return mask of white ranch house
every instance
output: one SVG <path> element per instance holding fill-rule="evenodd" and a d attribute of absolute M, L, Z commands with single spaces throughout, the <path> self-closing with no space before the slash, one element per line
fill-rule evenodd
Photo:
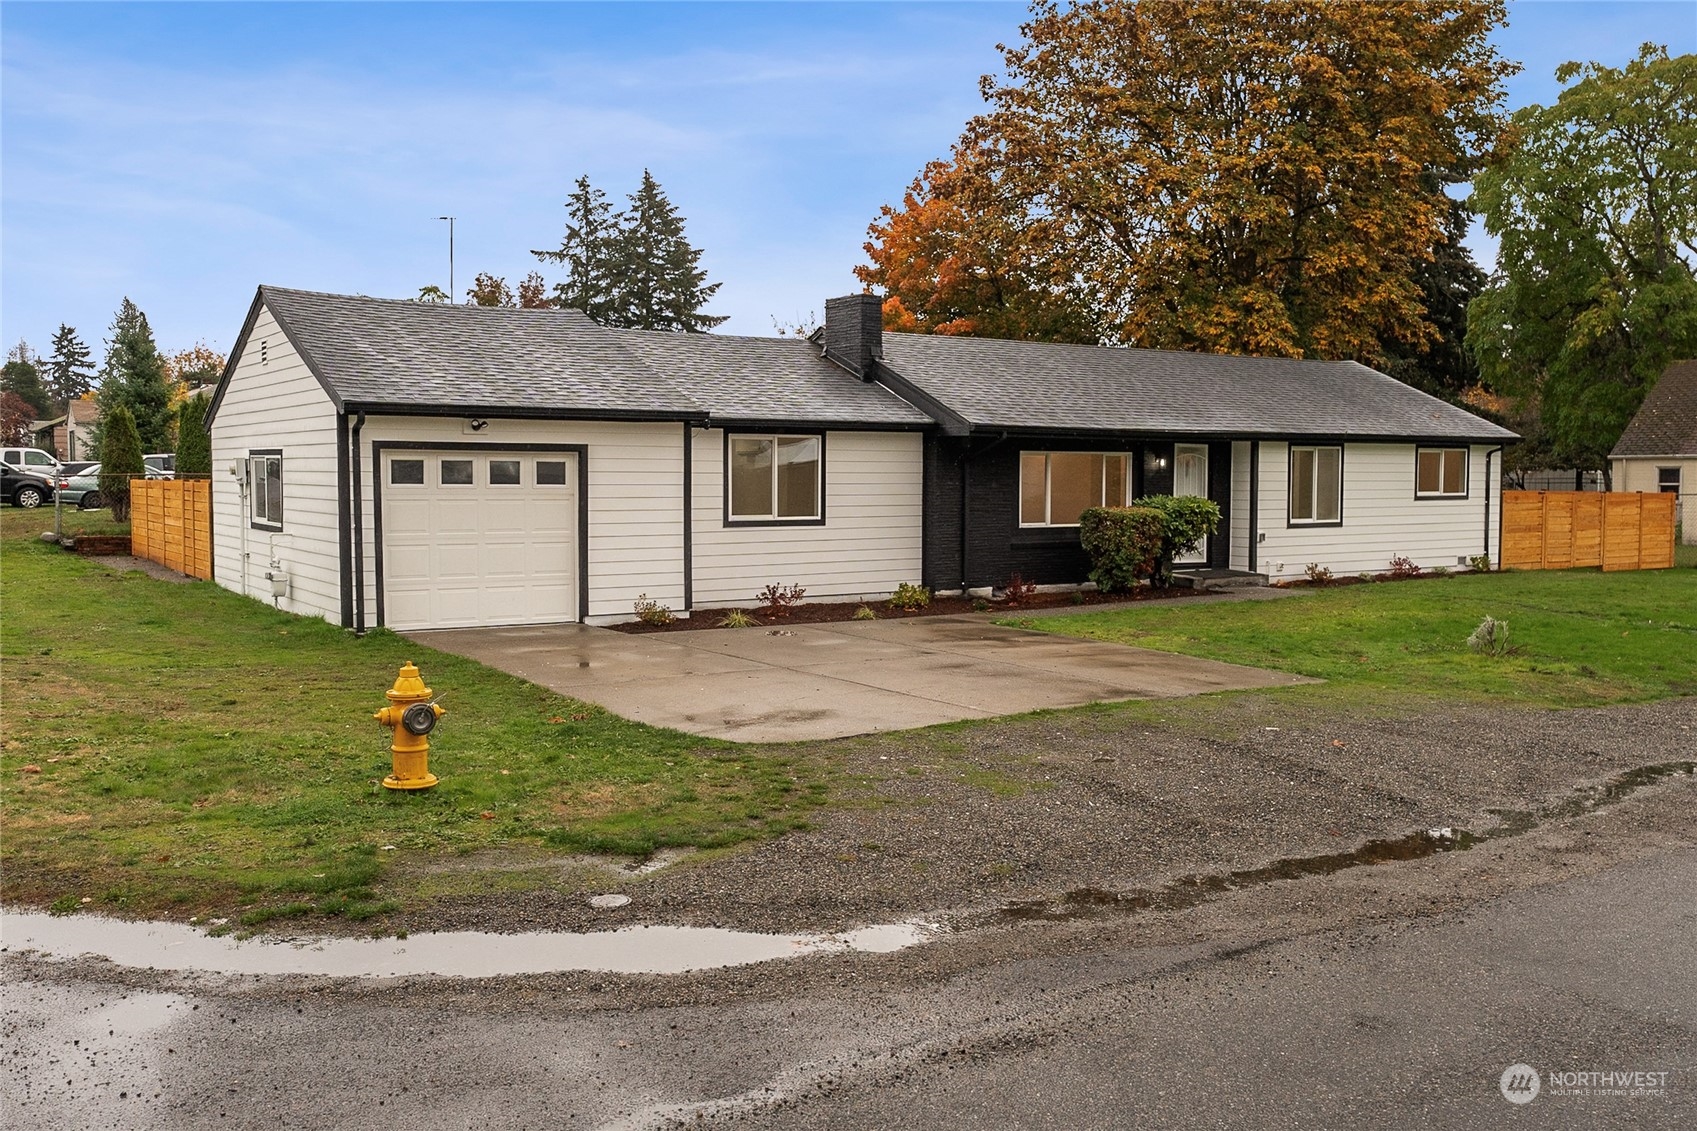
<path fill-rule="evenodd" d="M 1339 574 L 1385 569 L 1392 556 L 1450 569 L 1498 551 L 1500 449 L 1514 434 L 1361 365 L 885 334 L 874 295 L 830 300 L 826 328 L 811 341 L 608 330 L 571 311 L 437 305 L 326 294 L 261 286 L 212 403 L 214 578 L 224 587 L 359 630 L 628 620 L 642 595 L 679 611 L 748 604 L 766 583 L 801 584 L 811 599 L 881 599 L 905 581 L 943 591 L 1001 586 L 1015 573 L 1042 584 L 1079 584 L 1087 573 L 1076 526 L 1083 507 L 1173 491 L 1213 497 L 1226 519 L 1195 560 L 1195 568 L 1294 579 L 1313 561 Z"/>

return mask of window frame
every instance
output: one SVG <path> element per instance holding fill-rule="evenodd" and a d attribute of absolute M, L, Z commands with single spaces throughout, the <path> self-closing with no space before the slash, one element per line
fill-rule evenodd
<path fill-rule="evenodd" d="M 1656 470 L 1657 474 L 1657 493 L 1680 495 L 1684 494 L 1684 485 L 1683 468 L 1679 466 L 1667 467 L 1658 466 Z M 1671 475 L 1671 485 L 1667 479 Z"/>
<path fill-rule="evenodd" d="M 248 509 L 250 521 L 250 528 L 272 532 L 284 530 L 284 516 L 287 512 L 283 466 L 283 453 L 281 449 L 250 449 L 247 456 L 248 464 Z M 258 475 L 259 469 L 273 461 L 276 467 L 276 479 L 279 485 L 278 494 L 278 514 L 272 517 L 267 499 L 264 518 L 260 517 L 261 484 L 270 477 Z"/>
<path fill-rule="evenodd" d="M 722 525 L 729 528 L 824 526 L 827 521 L 827 433 L 822 430 L 795 429 L 727 428 L 722 432 Z M 777 442 L 786 439 L 813 439 L 817 441 L 819 454 L 816 487 L 817 512 L 816 516 L 783 518 L 775 515 L 738 517 L 732 513 L 732 485 L 731 462 L 734 441 L 743 438 L 771 439 L 774 444 L 774 456 Z M 772 507 L 776 511 L 778 463 L 773 458 Z"/>
<path fill-rule="evenodd" d="M 1286 487 L 1287 509 L 1287 528 L 1337 528 L 1344 526 L 1344 491 L 1346 463 L 1345 446 L 1342 442 L 1330 443 L 1287 443 L 1287 474 Z M 1301 519 L 1294 517 L 1293 508 L 1294 498 L 1295 465 L 1298 451 L 1311 451 L 1317 453 L 1326 450 L 1335 450 L 1338 454 L 1338 491 L 1336 519 Z M 1318 474 L 1315 478 L 1314 512 L 1318 513 Z"/>
<path fill-rule="evenodd" d="M 1421 501 L 1446 500 L 1465 500 L 1470 498 L 1472 449 L 1468 446 L 1446 445 L 1417 445 L 1415 451 L 1414 480 L 1414 499 Z M 1448 492 L 1443 490 L 1443 469 L 1442 454 L 1453 451 L 1462 453 L 1462 483 L 1460 492 Z M 1420 459 L 1422 454 L 1429 452 L 1440 453 L 1439 478 L 1440 489 L 1434 493 L 1420 490 Z"/>
<path fill-rule="evenodd" d="M 1101 457 L 1104 461 L 1101 489 L 1102 506 L 1127 506 L 1136 495 L 1134 477 L 1136 470 L 1132 453 L 1127 451 L 1048 449 L 1021 449 L 1018 454 L 1018 470 L 1015 501 L 1016 527 L 1022 530 L 1076 530 L 1080 528 L 1080 522 L 1058 523 L 1052 522 L 1052 457 L 1057 455 Z M 1024 518 L 1025 474 L 1026 456 L 1040 456 L 1044 458 L 1044 521 L 1040 523 L 1027 523 Z M 1124 460 L 1124 477 L 1125 499 L 1118 503 L 1107 501 L 1107 462 L 1110 458 Z"/>

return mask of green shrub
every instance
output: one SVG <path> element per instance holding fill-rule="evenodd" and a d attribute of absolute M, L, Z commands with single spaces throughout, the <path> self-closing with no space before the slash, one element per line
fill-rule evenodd
<path fill-rule="evenodd" d="M 861 621 L 878 619 L 875 611 L 867 605 L 861 604 L 852 615 L 852 619 Z"/>
<path fill-rule="evenodd" d="M 118 405 L 105 417 L 99 451 L 101 466 L 98 489 L 111 509 L 114 522 L 128 521 L 130 502 L 130 479 L 144 477 L 145 473 L 142 445 L 134 417 L 126 406 Z"/>
<path fill-rule="evenodd" d="M 1209 499 L 1193 496 L 1153 495 L 1134 500 L 1133 507 L 1144 507 L 1158 511 L 1164 520 L 1165 532 L 1158 571 L 1154 578 L 1156 584 L 1164 587 L 1170 579 L 1173 561 L 1177 556 L 1194 551 L 1204 539 L 1217 531 L 1221 517 L 1218 505 Z"/>
<path fill-rule="evenodd" d="M 633 604 L 633 610 L 638 620 L 645 625 L 664 626 L 673 623 L 676 619 L 670 607 L 650 598 L 645 593 L 640 595 Z"/>
<path fill-rule="evenodd" d="M 903 582 L 897 588 L 888 601 L 890 607 L 898 610 L 912 612 L 928 606 L 931 600 L 931 591 L 924 586 Z"/>
<path fill-rule="evenodd" d="M 1163 515 L 1152 507 L 1134 506 L 1085 509 L 1080 520 L 1081 543 L 1091 562 L 1090 578 L 1103 593 L 1130 590 L 1140 580 L 1153 576 L 1159 566 L 1166 527 Z"/>
<path fill-rule="evenodd" d="M 1469 557 L 1469 565 L 1471 569 L 1477 572 L 1490 572 L 1492 567 L 1491 557 L 1487 554 L 1482 554 Z"/>
<path fill-rule="evenodd" d="M 205 476 L 211 473 L 211 459 L 210 440 L 205 425 L 205 417 L 208 401 L 204 393 L 185 400 L 178 410 L 178 437 L 176 449 L 175 473 L 178 477 Z"/>
<path fill-rule="evenodd" d="M 719 622 L 719 626 L 725 628 L 744 628 L 757 626 L 759 621 L 742 609 L 731 609 Z"/>

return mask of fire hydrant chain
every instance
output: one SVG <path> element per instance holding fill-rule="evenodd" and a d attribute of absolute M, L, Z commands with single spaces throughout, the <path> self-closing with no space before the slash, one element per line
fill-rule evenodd
<path fill-rule="evenodd" d="M 418 668 L 410 661 L 405 661 L 392 688 L 384 694 L 391 704 L 372 715 L 380 724 L 393 730 L 392 773 L 381 782 L 386 788 L 398 790 L 421 790 L 437 785 L 439 779 L 428 769 L 429 735 L 446 710 L 433 701 L 431 689 L 424 685 Z"/>

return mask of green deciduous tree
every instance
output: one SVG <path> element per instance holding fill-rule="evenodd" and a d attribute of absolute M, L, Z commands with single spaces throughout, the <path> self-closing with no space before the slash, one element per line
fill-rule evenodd
<path fill-rule="evenodd" d="M 143 477 L 145 473 L 143 441 L 138 432 L 134 416 L 126 405 L 118 404 L 109 409 L 104 420 L 103 436 L 100 447 L 101 463 L 99 491 L 110 507 L 115 521 L 127 521 L 129 514 L 131 479 Z"/>
<path fill-rule="evenodd" d="M 8 353 L 6 361 L 0 369 L 0 391 L 13 393 L 29 405 L 39 419 L 52 416 L 53 401 L 43 378 L 44 361 L 21 339 Z"/>
<path fill-rule="evenodd" d="M 1467 340 L 1488 386 L 1536 408 L 1556 461 L 1571 466 L 1601 468 L 1627 422 L 1670 359 L 1697 356 L 1697 285 L 1691 262 L 1697 255 L 1697 54 L 1670 58 L 1664 49 L 1647 43 L 1625 68 L 1568 62 L 1556 72 L 1565 88 L 1553 106 L 1530 106 L 1513 115 L 1510 145 L 1475 181 L 1474 199 L 1488 231 L 1500 239 L 1498 267 L 1487 288 L 1470 306 Z"/>
<path fill-rule="evenodd" d="M 96 430 L 95 449 L 105 461 L 104 440 L 114 408 L 127 408 L 145 453 L 170 450 L 174 420 L 166 363 L 160 355 L 145 314 L 126 297 L 114 318 L 96 400 L 102 409 L 102 420 Z"/>
<path fill-rule="evenodd" d="M 184 399 L 178 410 L 178 419 L 175 473 L 178 477 L 210 475 L 211 470 L 211 455 L 210 438 L 204 421 L 209 401 L 203 393 Z"/>
<path fill-rule="evenodd" d="M 1004 73 L 981 84 L 990 109 L 968 125 L 953 164 L 969 154 L 975 215 L 964 217 L 971 242 L 992 241 L 938 257 L 938 291 L 950 290 L 943 268 L 964 264 L 968 292 L 1010 277 L 1024 297 L 1058 304 L 1067 325 L 1085 324 L 1100 340 L 1140 346 L 1384 362 L 1395 353 L 1421 357 L 1442 338 L 1428 316 L 1420 272 L 1450 244 L 1452 204 L 1443 187 L 1468 179 L 1500 129 L 1501 79 L 1514 68 L 1493 50 L 1487 36 L 1505 17 L 1500 0 L 1434 0 L 1430 3 L 1348 4 L 1317 0 L 1037 0 L 1020 44 L 1004 49 Z M 921 281 L 919 301 L 894 288 L 910 314 L 933 305 Z M 974 295 L 965 309 L 998 309 Z"/>

